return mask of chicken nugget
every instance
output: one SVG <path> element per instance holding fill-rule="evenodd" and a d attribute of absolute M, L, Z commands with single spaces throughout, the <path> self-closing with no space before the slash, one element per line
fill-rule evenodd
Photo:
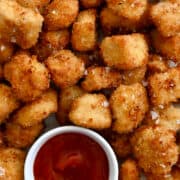
<path fill-rule="evenodd" d="M 9 62 L 12 56 L 14 51 L 14 47 L 11 43 L 5 42 L 3 42 L 0 38 L 0 64 L 3 64 L 7 62 L 8 60 Z"/>
<path fill-rule="evenodd" d="M 64 88 L 74 85 L 75 85 L 84 74 L 85 69 L 83 60 L 74 55 L 74 54 L 72 51 L 68 50 L 60 50 L 50 56 L 45 62 L 51 74 L 52 78 L 52 79 L 57 86 L 57 87 Z"/>
<path fill-rule="evenodd" d="M 113 88 L 118 87 L 121 82 L 121 76 L 120 72 L 119 72 L 108 67 L 89 67 L 87 70 L 87 76 L 86 74 L 85 79 L 81 84 L 82 88 L 88 92 L 95 91 L 107 88 Z"/>
<path fill-rule="evenodd" d="M 69 114 L 69 118 L 71 122 L 72 122 L 76 125 L 84 127 L 89 128 L 100 130 L 102 129 L 109 128 L 111 125 L 111 116 L 109 106 L 109 104 L 106 98 L 103 94 L 85 94 L 75 99 L 72 103 L 71 109 Z"/>
<path fill-rule="evenodd" d="M 6 129 L 4 133 L 4 136 L 6 141 L 8 145 L 9 146 L 17 148 L 28 148 L 41 133 L 43 129 L 43 124 L 39 124 L 25 128 L 24 128 L 17 124 L 10 122 L 6 124 Z"/>
<path fill-rule="evenodd" d="M 78 14 L 79 8 L 79 1 L 77 0 L 53 0 L 46 8 L 45 12 L 44 13 L 45 22 L 44 22 L 47 29 L 50 30 L 57 30 L 67 28 L 74 22 Z"/>
<path fill-rule="evenodd" d="M 28 127 L 34 126 L 40 123 L 52 113 L 58 112 L 57 111 L 57 95 L 56 91 L 50 89 L 45 92 L 38 98 L 31 102 L 27 104 L 21 108 L 12 116 L 11 121 L 15 123 L 20 125 L 25 128 Z"/>
<path fill-rule="evenodd" d="M 145 114 L 148 110 L 148 100 L 146 92 L 146 89 L 139 83 L 134 83 L 136 84 L 128 85 L 120 85 L 112 94 L 110 98 L 110 103 L 113 115 L 114 121 L 112 127 L 113 131 L 117 132 L 118 133 L 128 133 L 133 131 L 142 121 L 145 116 Z"/>
<path fill-rule="evenodd" d="M 175 165 L 178 159 L 178 147 L 175 142 L 175 136 L 174 132 L 162 126 L 142 126 L 137 130 L 136 130 L 131 140 L 131 143 L 133 148 L 133 152 L 135 157 L 138 161 L 138 165 L 147 173 L 153 173 L 151 174 L 162 175 L 169 174 L 173 165 Z"/>
<path fill-rule="evenodd" d="M 29 8 L 26 8 L 22 6 L 15 1 L 9 0 L 0 0 L 0 20 L 1 18 L 0 25 L 0 30 L 1 38 L 9 42 L 18 44 L 21 48 L 26 49 L 27 49 L 35 45 L 39 36 L 39 32 L 41 32 L 42 25 L 43 21 L 43 17 L 40 14 L 40 13 Z"/>
<path fill-rule="evenodd" d="M 127 35 L 118 35 L 104 38 L 102 42 L 100 47 L 101 51 L 101 54 L 106 64 L 109 66 L 115 67 L 115 68 L 123 70 L 131 70 L 138 67 L 144 66 L 147 64 L 148 60 L 148 46 L 144 35 L 143 34 L 133 33 L 135 34 Z"/>
<path fill-rule="evenodd" d="M 31 101 L 40 96 L 45 90 L 49 88 L 50 79 L 49 78 L 49 73 L 47 69 L 43 63 L 38 62 L 36 56 L 29 56 L 26 52 L 22 52 L 22 53 L 17 54 L 12 58 L 10 62 L 6 63 L 4 67 L 4 75 L 5 79 L 9 81 L 16 96 L 18 98 L 23 101 L 28 102 L 26 101 Z"/>
<path fill-rule="evenodd" d="M 81 5 L 85 8 L 92 8 L 99 7 L 103 1 L 104 0 L 80 0 Z"/>
<path fill-rule="evenodd" d="M 72 44 L 73 49 L 79 51 L 87 51 L 94 50 L 96 46 L 96 39 L 97 41 L 96 34 L 96 10 L 94 9 L 89 9 L 80 12 L 76 21 L 73 25 L 72 30 L 71 42 Z"/>
<path fill-rule="evenodd" d="M 156 51 L 160 53 L 166 57 L 173 60 L 177 62 L 180 62 L 180 34 L 174 35 L 176 36 L 168 37 L 163 37 L 158 31 L 154 30 L 151 34 L 152 42 L 152 44 L 156 50 Z"/>
<path fill-rule="evenodd" d="M 178 98 L 180 98 L 180 67 L 176 67 L 178 68 L 172 68 L 167 71 L 163 73 L 156 73 L 150 76 L 148 80 L 148 85 L 150 98 L 151 102 L 154 106 L 163 105 L 168 105 L 169 103 L 178 101 Z"/>
<path fill-rule="evenodd" d="M 11 87 L 8 86 L 4 84 L 0 84 L 0 124 L 6 120 L 12 112 L 18 108 L 20 104 L 18 100 L 15 97 L 11 88 Z"/>
<path fill-rule="evenodd" d="M 120 180 L 139 180 L 140 178 L 140 171 L 137 164 L 135 160 L 131 159 L 127 159 L 127 160 L 123 162 L 120 168 Z"/>
<path fill-rule="evenodd" d="M 0 179 L 3 180 L 23 180 L 24 178 L 24 173 L 23 173 L 25 157 L 25 153 L 22 151 L 18 149 L 14 148 L 0 148 L 0 166 L 1 170 Z"/>
<path fill-rule="evenodd" d="M 60 91 L 58 105 L 57 118 L 58 122 L 62 125 L 67 123 L 68 119 L 69 119 L 68 116 L 73 100 L 85 93 L 83 89 L 76 85 L 73 86 L 65 88 Z"/>
<path fill-rule="evenodd" d="M 179 34 L 180 30 L 180 0 L 179 2 L 175 3 L 168 1 L 162 1 L 164 2 L 160 2 L 152 6 L 150 13 L 150 15 L 154 24 L 155 24 L 158 30 L 162 36 L 166 37 L 173 36 Z"/>

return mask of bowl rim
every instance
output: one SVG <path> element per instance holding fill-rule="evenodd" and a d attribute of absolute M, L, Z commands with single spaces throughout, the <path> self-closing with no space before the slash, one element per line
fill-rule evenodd
<path fill-rule="evenodd" d="M 50 139 L 56 136 L 61 134 L 72 133 L 77 133 L 82 134 L 87 136 L 99 144 L 104 151 L 107 157 L 109 166 L 109 176 L 108 180 L 118 180 L 119 170 L 118 166 L 118 162 L 115 154 L 113 150 L 109 144 L 101 135 L 94 131 L 90 129 L 85 128 L 76 126 L 72 126 L 66 125 L 68 126 L 63 126 L 52 129 L 46 132 L 39 137 L 34 143 L 29 150 L 26 157 L 24 167 L 24 180 L 35 180 L 34 175 L 33 169 L 35 158 L 36 160 L 36 156 L 42 146 Z"/>

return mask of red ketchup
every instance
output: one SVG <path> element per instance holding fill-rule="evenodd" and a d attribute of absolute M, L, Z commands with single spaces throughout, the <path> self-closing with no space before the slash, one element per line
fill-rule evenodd
<path fill-rule="evenodd" d="M 109 170 L 108 162 L 107 157 L 103 149 L 94 141 L 88 137 L 84 135 L 76 133 L 66 133 L 68 134 L 63 134 L 56 136 L 49 140 L 43 145 L 39 151 L 35 160 L 34 168 L 34 172 L 35 180 L 108 180 Z"/>

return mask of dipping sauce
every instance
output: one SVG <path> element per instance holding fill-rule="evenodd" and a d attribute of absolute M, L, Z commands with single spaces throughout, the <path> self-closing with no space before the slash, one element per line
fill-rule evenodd
<path fill-rule="evenodd" d="M 34 172 L 35 180 L 108 180 L 109 172 L 109 167 L 107 157 L 104 151 L 99 144 L 94 141 L 90 138 L 84 135 L 76 133 L 65 133 L 67 134 L 62 134 L 54 137 L 46 142 L 39 151 L 35 160 L 34 168 Z"/>

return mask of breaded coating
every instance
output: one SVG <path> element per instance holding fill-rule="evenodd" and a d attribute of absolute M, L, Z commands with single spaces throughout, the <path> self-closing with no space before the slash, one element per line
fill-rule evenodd
<path fill-rule="evenodd" d="M 1 64 L 0 67 L 0 79 L 3 79 L 3 68 Z"/>
<path fill-rule="evenodd" d="M 106 7 L 107 8 L 102 9 L 100 13 L 100 20 L 103 31 L 104 32 L 106 33 L 104 34 L 110 34 L 114 31 L 119 29 L 120 27 L 120 20 L 119 16 L 118 16 L 110 9 Z"/>
<path fill-rule="evenodd" d="M 7 62 L 8 60 L 9 62 L 13 54 L 14 50 L 14 46 L 10 43 L 4 42 L 0 39 L 0 64 L 3 64 Z"/>
<path fill-rule="evenodd" d="M 150 13 L 150 15 L 154 24 L 155 24 L 158 30 L 162 36 L 167 37 L 176 35 L 180 33 L 180 0 L 179 2 L 175 3 L 168 1 L 163 1 L 165 2 L 160 2 L 152 6 Z"/>
<path fill-rule="evenodd" d="M 6 124 L 6 129 L 4 133 L 4 136 L 6 141 L 8 145 L 8 146 L 12 147 L 21 148 L 26 148 L 30 146 L 34 141 L 41 133 L 43 129 L 43 124 L 38 124 L 30 127 L 24 128 L 17 124 L 10 122 Z"/>
<path fill-rule="evenodd" d="M 87 76 L 86 74 L 85 79 L 81 84 L 82 88 L 87 91 L 89 92 L 103 89 L 108 88 L 113 88 L 118 87 L 121 82 L 121 76 L 120 72 L 117 71 L 108 67 L 102 67 L 98 66 L 100 67 L 89 67 L 87 70 Z"/>
<path fill-rule="evenodd" d="M 109 9 L 110 9 L 119 17 L 120 21 L 120 26 L 127 29 L 134 30 L 140 27 L 144 27 L 144 26 L 148 25 L 149 21 L 148 22 L 148 17 L 149 5 L 148 0 L 107 0 L 107 5 Z"/>
<path fill-rule="evenodd" d="M 83 60 L 82 60 L 76 56 L 74 54 L 71 50 L 60 50 L 50 56 L 45 62 L 51 74 L 52 78 L 52 79 L 57 86 L 61 88 L 65 88 L 73 85 L 77 83 L 79 80 L 84 74 L 85 69 Z"/>
<path fill-rule="evenodd" d="M 80 86 L 75 85 L 74 86 L 68 87 L 64 89 L 61 90 L 59 96 L 58 107 L 57 116 L 56 116 L 58 121 L 61 125 L 66 124 L 69 118 L 68 117 L 68 116 L 73 100 L 82 95 L 85 93 L 84 90 L 79 87 Z"/>
<path fill-rule="evenodd" d="M 80 0 L 81 5 L 85 8 L 92 8 L 100 6 L 103 1 L 104 0 Z"/>
<path fill-rule="evenodd" d="M 171 59 L 177 62 L 180 62 L 180 34 L 174 35 L 176 36 L 168 37 L 164 37 L 156 30 L 151 33 L 152 41 L 152 43 L 157 52 L 158 52 L 170 59 Z"/>
<path fill-rule="evenodd" d="M 146 72 L 147 68 L 146 66 L 144 66 L 130 70 L 126 70 L 122 71 L 122 83 L 126 85 L 134 84 L 135 83 L 142 82 L 145 77 Z"/>
<path fill-rule="evenodd" d="M 160 125 L 166 127 L 166 128 L 176 132 L 179 130 L 180 130 L 180 108 L 178 107 L 172 106 L 174 105 L 170 105 L 167 107 L 163 107 L 163 109 L 159 108 L 152 108 L 149 112 L 147 117 L 145 121 L 147 125 Z"/>
<path fill-rule="evenodd" d="M 73 49 L 79 51 L 87 51 L 94 50 L 96 46 L 96 10 L 94 9 L 91 9 L 82 11 L 78 14 L 78 17 L 75 23 L 73 24 L 72 31 L 71 41 Z"/>
<path fill-rule="evenodd" d="M 25 154 L 24 152 L 18 149 L 14 148 L 0 148 L 0 167 L 1 171 L 0 178 L 2 180 L 23 180 L 24 178 L 23 167 L 24 169 Z"/>
<path fill-rule="evenodd" d="M 166 105 L 170 103 L 170 102 L 174 102 L 178 101 L 178 98 L 180 98 L 180 67 L 176 67 L 178 68 L 172 68 L 167 71 L 163 73 L 155 73 L 155 74 L 150 76 L 148 80 L 148 84 L 150 99 L 152 104 L 156 106 L 161 105 Z"/>
<path fill-rule="evenodd" d="M 140 180 L 140 173 L 138 167 L 138 166 L 135 160 L 131 159 L 127 159 L 127 160 L 123 162 L 120 168 L 120 180 Z"/>
<path fill-rule="evenodd" d="M 69 44 L 70 40 L 70 32 L 66 29 L 62 30 L 54 31 L 49 31 L 41 33 L 40 37 L 40 41 L 32 48 L 32 52 L 37 55 L 39 60 L 41 61 L 45 61 L 44 60 L 53 53 L 59 50 L 63 49 Z"/>
<path fill-rule="evenodd" d="M 26 49 L 27 49 L 35 45 L 39 36 L 39 32 L 41 32 L 42 22 L 43 24 L 43 18 L 40 14 L 40 13 L 29 8 L 26 8 L 22 6 L 15 1 L 9 0 L 0 0 L 0 30 L 1 38 L 5 39 L 6 41 L 18 44 L 21 48 Z"/>
<path fill-rule="evenodd" d="M 130 135 L 127 134 L 126 136 L 126 134 L 122 135 L 115 133 L 111 133 L 111 136 L 109 141 L 113 149 L 119 158 L 124 158 L 128 156 L 132 153 L 132 148 L 130 142 Z"/>
<path fill-rule="evenodd" d="M 15 123 L 19 124 L 20 125 L 25 128 L 28 127 L 34 126 L 40 123 L 52 113 L 57 112 L 57 94 L 55 90 L 50 89 L 45 92 L 37 99 L 27 104 L 20 109 L 13 115 L 11 120 Z"/>
<path fill-rule="evenodd" d="M 43 63 L 38 62 L 36 56 L 31 56 L 25 52 L 20 52 L 22 53 L 17 54 L 12 58 L 10 62 L 6 63 L 4 67 L 4 75 L 5 77 L 10 83 L 16 96 L 23 101 L 28 102 L 26 101 L 31 101 L 40 96 L 45 90 L 49 88 L 49 81 L 50 83 L 49 77 L 49 73 L 47 69 Z"/>
<path fill-rule="evenodd" d="M 109 128 L 111 125 L 111 116 L 109 106 L 109 104 L 106 98 L 103 94 L 85 94 L 80 97 L 76 98 L 72 103 L 71 109 L 69 114 L 69 118 L 71 122 L 72 122 L 76 125 L 88 128 L 96 129 L 100 130 L 102 129 Z"/>
<path fill-rule="evenodd" d="M 11 88 L 8 86 L 4 84 L 0 84 L 0 124 L 7 119 L 12 112 L 18 108 L 20 104 L 18 100 L 15 97 L 13 93 Z"/>
<path fill-rule="evenodd" d="M 148 65 L 147 63 L 148 68 L 148 72 L 149 70 L 150 74 L 154 73 L 158 72 L 156 73 L 164 72 L 168 70 L 168 67 L 166 62 L 164 58 L 161 56 L 155 54 L 151 54 L 149 58 Z"/>
<path fill-rule="evenodd" d="M 17 2 L 23 6 L 28 8 L 32 8 L 36 10 L 37 9 L 41 11 L 42 11 L 45 6 L 49 4 L 48 3 L 51 1 L 49 0 L 16 0 Z"/>
<path fill-rule="evenodd" d="M 45 13 L 44 19 L 45 17 L 45 25 L 48 30 L 57 30 L 67 28 L 74 22 L 78 14 L 79 8 L 79 4 L 78 0 L 53 0 L 46 8 Z"/>
<path fill-rule="evenodd" d="M 135 34 L 127 35 L 118 35 L 104 38 L 102 42 L 100 47 L 102 56 L 106 64 L 113 67 L 124 70 L 132 70 L 132 69 L 146 65 L 148 61 L 148 46 L 144 35 L 143 34 L 133 33 Z"/>
<path fill-rule="evenodd" d="M 172 165 L 173 166 L 177 162 L 178 158 L 178 147 L 175 142 L 175 133 L 170 130 L 162 126 L 142 126 L 136 131 L 131 140 L 134 155 L 138 161 L 138 165 L 145 171 L 143 172 L 159 175 L 164 175 L 170 173 Z"/>
<path fill-rule="evenodd" d="M 131 132 L 140 124 L 144 117 L 148 109 L 148 101 L 147 97 L 146 90 L 140 83 L 134 83 L 136 84 L 128 85 L 120 85 L 112 94 L 110 98 L 110 103 L 113 115 L 114 121 L 112 127 L 113 131 L 117 132 L 118 133 L 126 133 Z"/>

